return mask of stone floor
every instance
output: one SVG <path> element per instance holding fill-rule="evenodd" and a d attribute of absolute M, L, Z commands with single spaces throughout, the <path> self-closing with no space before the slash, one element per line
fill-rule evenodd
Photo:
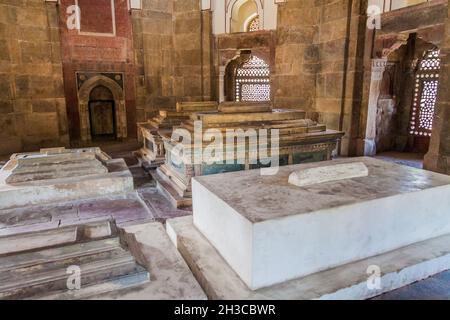
<path fill-rule="evenodd" d="M 396 290 L 375 298 L 372 300 L 450 300 L 450 271 L 446 271 L 428 279 L 424 280 L 403 288 Z"/>
<path fill-rule="evenodd" d="M 394 162 L 398 164 L 405 165 L 421 169 L 423 168 L 423 164 L 424 154 L 414 153 L 405 153 L 399 152 L 392 151 L 388 152 L 384 152 L 376 155 L 375 158 L 376 158 L 387 161 Z"/>
<path fill-rule="evenodd" d="M 447 271 L 430 278 L 403 288 L 388 293 L 374 299 L 375 300 L 405 300 L 428 299 L 439 299 L 450 300 L 450 271 Z M 413 153 L 387 152 L 383 152 L 374 157 L 387 161 L 389 161 L 421 169 L 423 168 L 423 154 Z"/>
<path fill-rule="evenodd" d="M 450 300 L 450 271 L 447 271 L 430 278 L 380 296 L 373 300 Z M 393 152 L 384 152 L 375 156 L 375 158 L 421 169 L 423 168 L 423 161 L 424 155 L 417 153 L 404 153 L 392 151 Z"/>
<path fill-rule="evenodd" d="M 137 161 L 132 155 L 131 151 L 135 150 L 135 141 L 126 143 L 125 148 L 112 143 L 102 147 L 114 158 L 124 158 L 132 173 L 134 180 L 136 192 L 128 195 L 105 197 L 72 202 L 39 208 L 32 208 L 19 219 L 16 214 L 4 215 L 0 221 L 0 228 L 13 225 L 24 228 L 28 225 L 57 222 L 62 223 L 76 219 L 80 219 L 105 216 L 105 213 L 117 219 L 118 224 L 130 225 L 156 220 L 164 223 L 168 219 L 192 214 L 192 209 L 188 208 L 183 210 L 175 209 L 169 203 L 156 189 L 155 183 L 147 172 L 140 167 Z M 450 300 L 450 270 L 425 280 L 383 295 L 373 300 L 399 300 L 422 299 L 441 299 Z M 417 154 L 392 152 L 380 153 L 376 158 L 422 169 L 423 163 L 423 155 Z M 0 167 L 2 162 L 0 157 Z"/>

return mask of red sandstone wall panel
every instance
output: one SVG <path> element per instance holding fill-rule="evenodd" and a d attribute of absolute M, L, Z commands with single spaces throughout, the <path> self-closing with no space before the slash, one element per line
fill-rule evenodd
<path fill-rule="evenodd" d="M 81 17 L 80 21 L 81 29 L 81 33 L 90 33 L 113 34 L 115 33 L 114 2 L 115 1 L 109 0 L 77 0 L 78 6 L 80 7 Z"/>
<path fill-rule="evenodd" d="M 135 74 L 131 16 L 128 9 L 127 0 L 62 0 L 60 7 L 60 24 L 61 46 L 64 75 L 64 84 L 71 141 L 77 141 L 80 137 L 80 122 L 78 108 L 78 95 L 76 79 L 76 72 L 94 72 L 103 73 L 107 72 L 114 73 L 120 72 L 124 74 L 125 83 L 124 87 L 126 103 L 128 131 L 128 137 L 136 137 Z M 68 30 L 67 25 L 67 8 L 78 3 L 81 13 L 80 19 L 81 23 L 81 30 Z M 114 14 L 112 14 L 112 2 L 114 9 Z"/>

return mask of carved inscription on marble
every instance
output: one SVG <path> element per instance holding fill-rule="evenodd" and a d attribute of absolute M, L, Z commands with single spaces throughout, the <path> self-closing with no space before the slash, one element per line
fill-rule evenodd
<path fill-rule="evenodd" d="M 341 164 L 319 167 L 312 168 L 296 171 L 291 174 L 289 178 L 289 183 L 296 186 L 302 187 L 328 182 L 350 179 L 352 178 L 367 177 L 369 173 L 368 169 L 365 164 L 361 162 L 356 162 L 358 163 Z"/>

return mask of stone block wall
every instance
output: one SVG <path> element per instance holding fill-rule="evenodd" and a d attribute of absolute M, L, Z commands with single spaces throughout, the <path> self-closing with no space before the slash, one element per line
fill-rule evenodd
<path fill-rule="evenodd" d="M 200 1 L 194 0 L 143 0 L 143 9 L 138 11 L 133 11 L 133 33 L 136 67 L 138 75 L 136 79 L 137 97 L 137 109 L 138 121 L 144 121 L 154 116 L 161 109 L 173 109 L 177 101 L 198 101 L 211 99 L 211 13 L 200 11 Z"/>
<path fill-rule="evenodd" d="M 158 108 L 164 109 L 175 105 L 175 101 L 173 91 L 173 62 L 174 58 L 173 51 L 173 0 L 142 0 L 142 10 L 137 10 L 132 12 L 133 38 L 135 57 L 135 62 L 138 76 L 136 78 L 136 95 L 137 121 L 144 121 L 153 116 Z"/>
<path fill-rule="evenodd" d="M 271 68 L 271 74 L 274 75 L 276 35 L 274 31 L 257 31 L 259 32 L 224 34 L 214 36 L 213 53 L 213 60 L 214 66 L 213 70 L 214 74 L 213 79 L 213 99 L 219 101 L 222 94 L 224 100 L 226 100 L 225 83 L 226 73 L 226 66 L 239 55 L 241 50 L 251 50 L 252 54 L 264 60 Z M 275 80 L 271 76 L 272 87 Z M 274 96 L 274 90 L 272 88 L 271 95 Z"/>
<path fill-rule="evenodd" d="M 317 70 L 316 85 L 316 106 L 315 110 L 320 115 L 319 119 L 333 129 L 343 129 L 340 126 L 342 107 L 342 99 L 346 71 L 345 59 L 349 59 L 346 49 L 346 44 L 348 40 L 348 9 L 349 1 L 329 1 L 320 8 L 318 29 L 317 49 L 319 53 L 319 65 Z"/>
<path fill-rule="evenodd" d="M 42 147 L 67 146 L 69 142 L 63 84 L 63 76 L 60 51 L 58 16 L 57 8 L 54 3 L 46 3 L 41 0 L 0 0 L 0 150 L 0 154 L 4 155 L 16 152 L 37 150 Z"/>
<path fill-rule="evenodd" d="M 196 0 L 174 0 L 174 55 L 175 53 L 174 84 L 175 96 L 179 98 L 178 100 L 193 101 L 209 100 L 211 93 L 210 75 L 211 71 L 211 47 L 212 31 L 211 26 L 210 13 L 200 11 L 200 1 Z"/>
<path fill-rule="evenodd" d="M 275 104 L 281 107 L 300 108 L 308 112 L 310 117 L 325 124 L 332 129 L 347 131 L 341 149 L 343 154 L 350 154 L 350 142 L 353 113 L 353 105 L 360 102 L 362 68 L 361 64 L 364 42 L 365 22 L 364 13 L 367 1 L 337 0 L 322 1 L 308 0 L 290 0 L 279 8 L 275 65 L 276 71 L 273 77 L 273 82 L 275 93 Z"/>
<path fill-rule="evenodd" d="M 441 67 L 438 100 L 435 113 L 435 118 L 433 126 L 433 133 L 431 139 L 429 153 L 425 156 L 424 167 L 426 169 L 446 174 L 450 174 L 450 21 L 447 17 L 445 27 L 445 34 L 441 49 Z M 450 15 L 450 6 L 448 12 Z"/>
<path fill-rule="evenodd" d="M 315 96 L 316 76 L 319 66 L 319 48 L 317 44 L 319 36 L 319 24 L 322 5 L 318 1 L 310 0 L 292 0 L 279 7 L 278 16 L 277 39 L 275 58 L 275 72 L 272 77 L 274 100 L 275 104 L 280 107 L 304 109 L 306 111 L 313 111 L 315 108 Z"/>
<path fill-rule="evenodd" d="M 142 0 L 142 10 L 128 11 L 127 0 L 116 0 L 116 36 L 102 38 L 78 35 L 65 29 L 65 8 L 71 1 L 61 0 L 61 8 L 43 0 L 0 0 L 0 135 L 1 139 L 0 154 L 36 149 L 47 146 L 69 145 L 69 130 L 73 141 L 78 136 L 77 93 L 75 72 L 79 71 L 124 73 L 125 79 L 125 94 L 129 137 L 135 137 L 135 124 L 153 117 L 161 109 L 173 109 L 177 101 L 220 100 L 221 76 L 227 62 L 235 56 L 239 49 L 251 49 L 266 60 L 271 66 L 272 97 L 276 107 L 304 109 L 309 117 L 346 133 L 340 147 L 341 155 L 354 155 L 363 150 L 370 131 L 369 93 L 372 59 L 377 57 L 378 51 L 370 47 L 373 34 L 367 31 L 365 11 L 368 0 L 290 0 L 278 6 L 277 30 L 217 35 L 212 34 L 212 12 L 202 11 L 198 0 Z M 444 30 L 442 20 L 449 18 L 437 4 L 448 5 L 445 0 L 437 0 L 423 5 L 419 14 L 409 7 L 411 18 L 402 15 L 402 19 L 385 19 L 381 33 L 383 39 L 413 26 L 419 38 L 438 38 Z M 441 154 L 444 139 L 433 143 L 431 155 Z M 440 23 L 442 28 L 436 29 L 435 23 Z"/>

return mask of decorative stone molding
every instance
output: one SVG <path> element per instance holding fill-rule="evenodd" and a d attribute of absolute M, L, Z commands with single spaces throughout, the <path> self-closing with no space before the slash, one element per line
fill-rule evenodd
<path fill-rule="evenodd" d="M 142 9 L 142 0 L 129 0 L 129 9 L 136 10 L 138 10 Z"/>
<path fill-rule="evenodd" d="M 383 77 L 383 74 L 385 70 L 388 63 L 387 59 L 373 59 L 372 62 L 372 81 L 381 81 Z"/>
<path fill-rule="evenodd" d="M 405 71 L 410 72 L 415 72 L 417 68 L 419 63 L 419 59 L 414 59 L 411 61 L 410 62 L 407 67 L 408 69 Z"/>
<path fill-rule="evenodd" d="M 409 36 L 409 34 L 407 33 L 403 33 L 397 35 L 394 43 L 388 48 L 384 48 L 382 51 L 382 56 L 383 58 L 387 58 L 390 54 L 397 50 L 402 46 L 407 44 Z"/>
<path fill-rule="evenodd" d="M 134 10 L 138 10 L 142 9 L 142 0 L 128 0 L 128 8 Z M 58 3 L 61 1 L 59 0 L 45 0 L 45 2 L 49 2 Z M 210 0 L 202 0 L 202 6 L 203 8 L 203 3 L 207 4 L 205 3 L 212 1 Z"/>
<path fill-rule="evenodd" d="M 211 10 L 212 0 L 201 0 L 201 9 L 204 10 Z"/>

